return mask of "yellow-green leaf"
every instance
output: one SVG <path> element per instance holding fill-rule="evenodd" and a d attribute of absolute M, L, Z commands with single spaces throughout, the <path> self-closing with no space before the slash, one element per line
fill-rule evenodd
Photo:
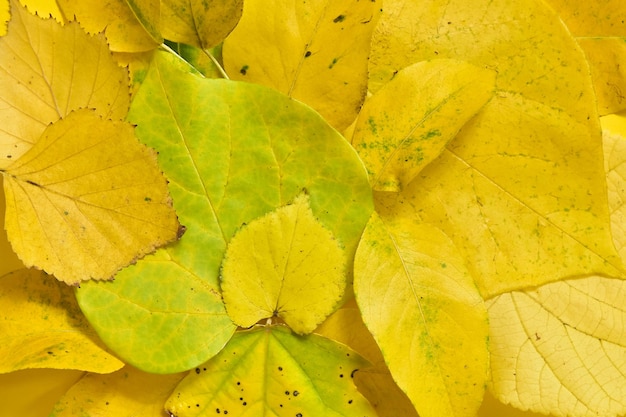
<path fill-rule="evenodd" d="M 160 0 L 124 0 L 128 5 L 139 22 L 150 35 L 157 44 L 163 43 L 163 38 L 160 31 L 162 13 Z"/>
<path fill-rule="evenodd" d="M 84 109 L 72 113 L 49 126 L 35 145 L 18 160 L 3 171 L 7 206 L 5 226 L 14 250 L 27 266 L 37 266 L 67 283 L 75 284 L 87 279 L 109 279 L 122 267 L 177 237 L 179 224 L 171 204 L 166 182 L 157 165 L 155 152 L 138 142 L 132 126 L 126 122 L 103 120 L 92 110 Z"/>
<path fill-rule="evenodd" d="M 353 351 L 338 343 L 314 334 L 303 337 L 297 336 L 282 326 L 270 326 L 236 333 L 226 347 L 213 359 L 191 371 L 171 395 L 166 404 L 166 410 L 178 417 L 197 417 L 209 415 L 258 416 L 314 416 L 337 417 L 357 416 L 361 417 L 376 416 L 376 412 L 357 390 L 352 380 L 357 370 L 367 366 L 367 362 Z"/>
<path fill-rule="evenodd" d="M 375 190 L 388 191 L 399 191 L 415 178 L 419 171 L 438 156 L 468 120 L 476 114 L 493 95 L 495 80 L 495 72 L 456 60 L 442 59 L 417 63 L 398 72 L 393 79 L 365 103 L 357 119 L 351 143 L 358 151 L 368 170 L 370 182 Z"/>
<path fill-rule="evenodd" d="M 49 417 L 69 417 L 102 416 L 129 417 L 139 416 L 146 417 L 163 417 L 163 406 L 172 391 L 185 375 L 180 373 L 163 375 L 149 374 L 138 370 L 128 365 L 114 373 L 106 375 L 87 374 L 64 394 L 55 405 Z"/>
<path fill-rule="evenodd" d="M 123 119 L 128 111 L 129 101 L 128 75 L 126 70 L 118 66 L 112 59 L 103 36 L 88 36 L 75 22 L 62 26 L 51 19 L 45 20 L 29 14 L 16 0 L 12 0 L 12 18 L 9 24 L 9 33 L 0 39 L 0 134 L 0 168 L 5 167 L 26 152 L 38 139 L 48 124 L 55 121 L 76 109 L 86 107 L 95 108 L 99 114 L 106 118 Z"/>
<path fill-rule="evenodd" d="M 346 256 L 333 234 L 318 221 L 311 210 L 308 195 L 302 194 L 289 205 L 280 208 L 242 227 L 229 242 L 222 267 L 222 291 L 228 314 L 235 323 L 242 327 L 250 327 L 262 319 L 278 316 L 298 334 L 311 333 L 332 311 L 341 298 L 346 284 Z"/>
<path fill-rule="evenodd" d="M 80 311 L 71 288 L 64 285 L 41 271 L 23 269 L 0 277 L 0 304 L 2 308 L 0 315 L 0 374 L 26 368 L 48 368 L 86 370 L 99 373 L 109 373 L 121 368 L 124 364 L 106 351 L 104 346 Z"/>
<path fill-rule="evenodd" d="M 626 400 L 624 396 L 626 389 L 626 338 L 624 328 L 626 317 L 623 307 L 626 293 L 626 281 L 594 276 L 588 278 L 560 281 L 544 285 L 533 290 L 517 291 L 500 295 L 487 302 L 490 322 L 491 388 L 496 398 L 520 408 L 560 416 L 583 417 L 599 416 L 611 417 L 626 414 Z"/>
<path fill-rule="evenodd" d="M 381 2 L 350 0 L 324 0 L 284 2 L 277 0 L 251 0 L 245 2 L 243 16 L 235 29 L 224 42 L 224 60 L 225 68 L 231 78 L 263 84 L 274 88 L 313 107 L 332 125 L 339 130 L 343 130 L 354 120 L 365 97 L 367 81 L 367 65 L 371 34 L 380 14 Z"/>
<path fill-rule="evenodd" d="M 242 15 L 243 7 L 243 0 L 164 0 L 161 5 L 163 30 L 163 35 L 170 40 L 198 46 L 204 49 L 212 47 L 220 43 L 234 28 Z"/>
<path fill-rule="evenodd" d="M 381 215 L 374 213 L 366 227 L 355 258 L 354 275 L 354 289 L 364 322 L 380 347 L 393 378 L 413 403 L 419 415 L 423 417 L 448 416 L 474 416 L 482 402 L 488 367 L 488 337 L 487 314 L 481 297 L 464 265 L 463 260 L 450 238 L 434 227 L 422 222 L 416 216 L 379 206 L 377 210 Z"/>

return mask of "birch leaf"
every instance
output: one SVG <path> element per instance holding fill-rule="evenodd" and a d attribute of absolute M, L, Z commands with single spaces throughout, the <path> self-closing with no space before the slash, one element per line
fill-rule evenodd
<path fill-rule="evenodd" d="M 119 67 L 112 59 L 104 38 L 88 36 L 75 22 L 62 26 L 51 19 L 45 20 L 32 15 L 16 1 L 12 0 L 12 18 L 9 24 L 9 33 L 0 39 L 0 90 L 2 94 L 0 108 L 0 168 L 4 168 L 23 154 L 36 142 L 48 124 L 68 115 L 73 110 L 85 107 L 94 108 L 103 118 L 124 119 L 129 105 L 129 83 L 127 71 Z"/>
<path fill-rule="evenodd" d="M 0 302 L 4 309 L 0 316 L 0 374 L 28 368 L 47 368 L 85 370 L 98 373 L 109 373 L 121 368 L 124 364 L 105 350 L 104 346 L 82 314 L 74 297 L 73 290 L 40 271 L 23 269 L 0 277 Z"/>
<path fill-rule="evenodd" d="M 222 281 L 221 288 L 228 313 L 235 323 L 242 327 L 250 327 L 262 319 L 278 316 L 294 331 L 299 334 L 310 333 L 330 314 L 343 295 L 346 283 L 345 254 L 332 234 L 316 220 L 310 208 L 308 196 L 304 194 L 297 197 L 292 204 L 280 208 L 242 227 L 229 243 L 222 267 Z"/>
<path fill-rule="evenodd" d="M 624 329 L 626 318 L 623 308 L 623 301 L 626 294 L 626 281 L 595 276 L 576 280 L 565 280 L 543 285 L 534 290 L 510 292 L 487 301 L 490 324 L 491 389 L 497 399 L 520 408 L 558 416 L 588 417 L 600 415 L 610 417 L 623 415 L 626 411 L 626 402 L 623 394 L 626 389 L 626 341 Z"/>
<path fill-rule="evenodd" d="M 368 170 L 370 182 L 375 190 L 388 191 L 399 191 L 412 181 L 420 170 L 438 156 L 468 120 L 476 114 L 493 95 L 495 73 L 460 61 L 443 59 L 417 63 L 402 70 L 376 94 L 367 100 L 359 114 L 352 139 L 352 144 L 358 151 Z"/>
<path fill-rule="evenodd" d="M 91 110 L 84 109 L 75 112 L 49 126 L 35 145 L 18 160 L 3 171 L 7 206 L 5 226 L 14 250 L 27 266 L 38 266 L 66 283 L 75 284 L 90 279 L 109 279 L 119 270 L 138 258 L 176 238 L 179 225 L 170 200 L 166 182 L 157 166 L 154 152 L 136 141 L 133 127 L 125 122 L 104 120 Z"/>
<path fill-rule="evenodd" d="M 233 415 L 276 416 L 376 416 L 375 412 L 353 385 L 352 378 L 357 370 L 367 366 L 367 362 L 345 346 L 317 335 L 295 336 L 286 328 L 275 326 L 236 333 L 222 352 L 210 361 L 191 371 L 171 395 L 166 404 L 166 410 L 178 417 L 187 417 L 223 414 Z"/>
<path fill-rule="evenodd" d="M 332 0 L 298 1 L 287 3 L 278 0 L 266 1 L 253 0 L 245 2 L 243 16 L 235 29 L 224 42 L 224 67 L 232 79 L 249 81 L 266 85 L 308 104 L 320 113 L 332 126 L 341 131 L 353 122 L 365 97 L 367 78 L 367 65 L 371 34 L 380 13 L 380 1 Z"/>
<path fill-rule="evenodd" d="M 408 396 L 420 416 L 475 416 L 482 402 L 488 367 L 487 335 L 488 331 L 486 312 L 482 299 L 451 240 L 440 231 L 412 216 L 377 207 L 381 215 L 374 213 L 364 232 L 355 261 L 354 289 L 364 322 L 374 337 L 397 384 Z"/>

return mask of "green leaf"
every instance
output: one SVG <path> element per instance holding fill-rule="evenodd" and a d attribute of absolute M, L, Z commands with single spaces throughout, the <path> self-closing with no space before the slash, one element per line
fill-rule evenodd
<path fill-rule="evenodd" d="M 308 195 L 304 194 L 297 197 L 292 204 L 278 209 L 242 227 L 229 243 L 222 267 L 222 291 L 228 313 L 235 323 L 242 327 L 250 327 L 262 319 L 277 316 L 283 319 L 291 329 L 300 334 L 310 333 L 330 314 L 343 295 L 346 283 L 345 254 L 331 233 L 316 220 L 310 208 Z"/>
<path fill-rule="evenodd" d="M 379 345 L 393 378 L 413 403 L 419 415 L 425 417 L 448 416 L 474 416 L 482 402 L 488 367 L 488 326 L 486 309 L 476 287 L 451 239 L 439 230 L 422 222 L 415 214 L 377 207 L 381 215 L 374 213 L 364 232 L 356 257 L 354 287 L 357 301 L 365 323 Z"/>
<path fill-rule="evenodd" d="M 331 417 L 350 416 L 375 416 L 376 412 L 357 390 L 352 379 L 357 370 L 367 366 L 367 362 L 345 346 L 316 335 L 301 337 L 294 335 L 286 328 L 279 326 L 269 326 L 236 333 L 224 350 L 217 356 L 189 373 L 174 391 L 166 403 L 166 410 L 178 417 L 187 417 L 223 414 L 261 416 L 327 416 Z"/>
<path fill-rule="evenodd" d="M 136 133 L 141 140 L 159 151 L 159 162 L 166 176 L 179 220 L 188 229 L 180 241 L 118 274 L 115 282 L 102 285 L 83 285 L 77 294 L 81 307 L 104 341 L 124 359 L 140 369 L 156 372 L 174 372 L 191 368 L 213 356 L 222 348 L 234 330 L 234 326 L 227 317 L 220 295 L 218 276 L 227 243 L 240 226 L 292 201 L 305 188 L 308 192 L 313 212 L 323 226 L 330 230 L 344 246 L 348 262 L 352 262 L 360 234 L 372 209 L 372 199 L 366 173 L 356 153 L 344 139 L 309 108 L 265 87 L 223 80 L 209 80 L 191 74 L 189 68 L 170 54 L 158 53 L 132 104 L 129 120 L 138 125 Z"/>

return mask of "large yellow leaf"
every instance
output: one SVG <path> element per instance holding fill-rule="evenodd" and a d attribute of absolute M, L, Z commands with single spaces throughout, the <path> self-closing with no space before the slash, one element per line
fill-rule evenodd
<path fill-rule="evenodd" d="M 76 284 L 86 279 L 109 279 L 122 267 L 177 237 L 179 225 L 170 201 L 166 182 L 157 166 L 155 153 L 137 141 L 132 124 L 103 120 L 91 110 L 84 109 L 75 112 L 49 126 L 35 146 L 6 169 L 2 170 L 7 203 L 6 228 L 14 250 L 27 266 L 36 266 L 68 283 Z"/>
<path fill-rule="evenodd" d="M 286 2 L 278 0 L 251 0 L 245 2 L 243 16 L 235 29 L 224 42 L 224 67 L 232 79 L 250 81 L 270 86 L 313 107 L 332 125 L 339 130 L 345 129 L 355 118 L 365 96 L 367 80 L 367 65 L 371 34 L 380 14 L 381 1 L 335 0 L 323 0 Z"/>
<path fill-rule="evenodd" d="M 435 159 L 469 119 L 474 116 L 493 95 L 495 72 L 460 61 L 443 59 L 417 63 L 398 72 L 394 78 L 364 104 L 355 125 L 352 144 L 358 151 L 368 170 L 370 182 L 375 190 L 388 191 L 400 191 L 418 174 L 421 169 Z"/>
<path fill-rule="evenodd" d="M 559 416 L 584 417 L 599 416 L 609 417 L 626 414 L 626 342 L 624 300 L 626 296 L 626 280 L 595 277 L 554 282 L 529 291 L 516 291 L 500 295 L 487 302 L 490 322 L 491 389 L 497 399 L 520 408 Z"/>
<path fill-rule="evenodd" d="M 296 332 L 300 334 L 310 333 L 329 315 L 342 297 L 346 282 L 346 255 L 331 232 L 316 219 L 311 210 L 308 195 L 302 194 L 294 200 L 293 204 L 282 207 L 244 226 L 229 242 L 222 267 L 222 293 L 229 316 L 239 326 L 250 327 L 262 319 L 278 316 Z"/>
<path fill-rule="evenodd" d="M 0 315 L 0 374 L 28 368 L 48 368 L 86 370 L 99 373 L 112 372 L 122 367 L 123 363 L 106 351 L 103 344 L 80 311 L 71 288 L 64 285 L 41 271 L 23 269 L 0 277 L 0 304 L 2 308 Z"/>
<path fill-rule="evenodd" d="M 163 34 L 167 39 L 177 42 L 182 42 L 200 47 L 204 49 L 212 47 L 220 43 L 233 29 L 241 17 L 243 9 L 243 0 L 163 0 L 161 6 L 162 10 Z"/>
<path fill-rule="evenodd" d="M 487 314 L 481 297 L 465 267 L 464 262 L 451 240 L 438 229 L 422 222 L 409 211 L 389 210 L 382 205 L 376 208 L 381 215 L 373 214 L 366 228 L 356 254 L 354 270 L 354 289 L 364 322 L 374 337 L 397 384 L 407 395 L 421 417 L 454 416 L 474 417 L 482 401 L 488 366 L 488 337 Z"/>
<path fill-rule="evenodd" d="M 74 22 L 63 26 L 50 19 L 44 20 L 30 14 L 14 0 L 12 0 L 12 18 L 9 25 L 9 33 L 0 39 L 0 144 L 0 168 L 5 167 L 26 152 L 37 140 L 48 124 L 65 116 L 72 110 L 84 107 L 95 108 L 104 118 L 123 119 L 128 111 L 129 101 L 128 75 L 126 70 L 117 66 L 111 56 L 104 38 L 100 36 L 93 37 L 88 35 Z"/>

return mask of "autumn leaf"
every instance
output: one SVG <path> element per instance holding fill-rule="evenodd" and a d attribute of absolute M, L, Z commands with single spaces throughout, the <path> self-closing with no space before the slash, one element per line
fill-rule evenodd
<path fill-rule="evenodd" d="M 607 178 L 607 186 L 608 190 L 609 206 L 611 213 L 611 226 L 613 233 L 613 241 L 622 259 L 626 259 L 626 140 L 618 133 L 614 133 L 609 130 L 603 130 L 604 154 L 604 160 Z"/>
<path fill-rule="evenodd" d="M 443 59 L 421 62 L 410 66 L 397 73 L 394 78 L 365 103 L 357 119 L 352 138 L 352 145 L 357 149 L 367 168 L 374 191 L 399 191 L 415 178 L 419 171 L 438 156 L 468 120 L 476 114 L 493 95 L 495 73 L 460 61 Z"/>
<path fill-rule="evenodd" d="M 0 277 L 0 303 L 3 307 L 0 317 L 0 374 L 28 368 L 47 368 L 85 370 L 98 373 L 109 373 L 121 368 L 124 364 L 108 352 L 78 308 L 72 289 L 60 283 L 41 271 L 22 269 Z"/>
<path fill-rule="evenodd" d="M 281 317 L 293 331 L 299 334 L 310 333 L 330 314 L 343 295 L 346 283 L 345 254 L 331 233 L 316 220 L 310 208 L 308 195 L 302 194 L 296 198 L 292 204 L 280 208 L 246 225 L 230 240 L 223 263 L 221 287 L 228 314 L 238 326 L 249 328 L 263 318 Z"/>
<path fill-rule="evenodd" d="M 87 374 L 75 384 L 59 399 L 49 417 L 111 416 L 122 417 L 145 416 L 162 416 L 164 403 L 179 382 L 183 378 L 184 374 L 155 375 L 142 372 L 130 366 L 126 366 L 118 371 L 107 375 Z"/>
<path fill-rule="evenodd" d="M 125 117 L 129 104 L 128 74 L 126 70 L 119 67 L 113 60 L 103 38 L 88 36 L 75 22 L 63 26 L 51 20 L 44 20 L 32 15 L 14 0 L 12 4 L 12 18 L 9 25 L 9 34 L 0 39 L 0 88 L 2 92 L 0 114 L 0 168 L 4 168 L 23 154 L 36 142 L 48 124 L 68 115 L 73 110 L 84 107 L 95 108 L 100 115 L 106 118 L 121 119 Z"/>
<path fill-rule="evenodd" d="M 376 412 L 357 390 L 352 381 L 355 372 L 366 366 L 367 362 L 345 346 L 317 335 L 298 337 L 282 326 L 269 326 L 236 333 L 226 347 L 215 358 L 192 371 L 178 386 L 167 401 L 166 408 L 170 413 L 179 417 L 203 416 L 209 413 L 241 415 L 270 416 L 286 415 L 293 416 L 375 416 Z"/>
<path fill-rule="evenodd" d="M 154 152 L 136 141 L 132 125 L 119 121 L 102 120 L 93 110 L 84 109 L 72 113 L 48 127 L 34 146 L 13 164 L 2 170 L 7 203 L 5 225 L 9 238 L 15 251 L 26 266 L 37 266 L 69 284 L 76 284 L 87 279 L 110 279 L 117 271 L 143 255 L 176 238 L 179 225 L 172 207 L 165 180 L 157 167 Z"/>
<path fill-rule="evenodd" d="M 243 16 L 235 29 L 224 41 L 224 63 L 226 71 L 232 79 L 254 82 L 272 87 L 313 107 L 333 126 L 342 131 L 354 120 L 365 97 L 367 77 L 367 65 L 371 33 L 379 17 L 381 5 L 375 1 L 333 0 L 299 1 L 289 4 L 279 1 L 257 1 L 245 1 Z"/>
<path fill-rule="evenodd" d="M 10 18 L 10 5 L 9 0 L 0 0 L 0 37 L 6 35 L 7 31 L 7 25 Z"/>
<path fill-rule="evenodd" d="M 203 1 L 195 0 L 191 1 L 185 0 L 163 0 L 161 4 L 161 11 L 163 26 L 163 33 L 166 38 L 172 41 L 186 43 L 206 49 L 221 43 L 224 39 L 233 29 L 240 19 L 243 9 L 243 0 L 219 0 Z"/>
<path fill-rule="evenodd" d="M 360 234 L 372 209 L 371 191 L 365 171 L 354 150 L 342 137 L 309 108 L 265 87 L 225 80 L 204 79 L 171 54 L 158 53 L 132 104 L 129 119 L 138 125 L 137 134 L 140 139 L 160 152 L 160 165 L 169 181 L 169 187 L 180 222 L 188 229 L 179 241 L 119 273 L 114 282 L 101 285 L 82 285 L 77 294 L 82 309 L 106 344 L 125 360 L 140 369 L 152 372 L 176 372 L 194 367 L 216 354 L 230 338 L 235 328 L 225 312 L 219 285 L 219 271 L 228 241 L 241 226 L 290 202 L 305 189 L 309 192 L 311 209 L 319 221 L 343 244 L 348 262 L 352 262 Z"/>

